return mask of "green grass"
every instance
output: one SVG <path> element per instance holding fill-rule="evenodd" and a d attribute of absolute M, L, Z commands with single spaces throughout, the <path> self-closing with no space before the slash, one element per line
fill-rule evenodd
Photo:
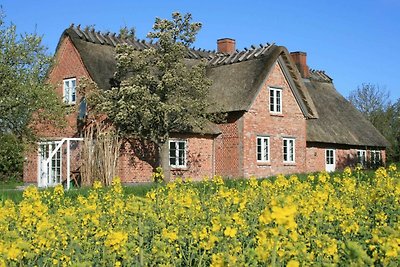
<path fill-rule="evenodd" d="M 18 181 L 12 180 L 10 181 L 0 181 L 0 190 L 6 190 L 15 189 L 19 186 L 21 186 L 25 183 Z"/>
<path fill-rule="evenodd" d="M 17 187 L 20 186 L 24 185 L 24 183 L 19 181 L 12 180 L 10 181 L 0 181 L 0 201 L 4 201 L 7 199 L 13 200 L 15 202 L 20 202 L 22 199 L 22 190 L 18 190 Z"/>
<path fill-rule="evenodd" d="M 23 185 L 22 183 L 12 184 L 4 183 L 4 187 L 0 187 L 0 203 L 8 199 L 13 201 L 17 203 L 21 202 L 23 198 L 23 190 L 17 190 L 17 186 Z M 150 183 L 145 184 L 125 185 L 123 187 L 124 192 L 127 196 L 132 194 L 139 197 L 143 197 L 152 189 L 162 185 L 163 184 Z M 76 199 L 79 195 L 84 196 L 88 196 L 91 188 L 89 187 L 83 187 L 81 188 L 72 188 L 69 190 L 65 190 L 65 196 L 69 197 L 72 199 Z M 54 189 L 51 188 L 47 189 L 40 189 L 43 190 L 48 190 L 52 191 Z"/>
<path fill-rule="evenodd" d="M 19 203 L 23 198 L 22 193 L 23 195 L 23 191 L 21 190 L 0 190 L 0 202 L 2 202 L 8 199 L 14 201 L 15 203 Z"/>

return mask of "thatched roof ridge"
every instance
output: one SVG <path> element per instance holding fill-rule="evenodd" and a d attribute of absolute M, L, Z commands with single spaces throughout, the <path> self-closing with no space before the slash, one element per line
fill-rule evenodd
<path fill-rule="evenodd" d="M 317 142 L 337 144 L 352 145 L 371 147 L 388 147 L 388 142 L 382 135 L 357 109 L 336 90 L 330 77 L 323 72 L 312 70 L 310 79 L 304 79 L 304 82 L 312 99 L 318 111 L 319 119 L 307 120 L 307 142 Z"/>
<path fill-rule="evenodd" d="M 108 46 L 115 47 L 120 44 L 126 44 L 131 46 L 138 51 L 152 47 L 156 47 L 158 45 L 155 43 L 151 43 L 144 40 L 137 39 L 130 37 L 124 37 L 115 33 L 108 32 L 104 33 L 97 31 L 93 28 L 86 27 L 83 29 L 81 29 L 80 25 L 76 26 L 73 23 L 69 28 L 64 31 L 63 35 L 67 35 L 75 39 L 79 39 L 90 43 L 104 45 Z M 207 58 L 211 55 L 215 55 L 215 52 L 207 50 L 197 50 L 193 49 L 189 49 L 187 57 L 195 59 Z"/>
<path fill-rule="evenodd" d="M 281 65 L 287 65 L 288 77 L 293 81 L 292 88 L 301 107 L 306 117 L 315 118 L 317 114 L 310 100 L 307 96 L 307 92 L 303 85 L 297 82 L 300 78 L 294 65 L 290 65 L 289 54 L 286 48 L 267 43 L 266 45 L 261 44 L 257 47 L 253 46 L 249 49 L 238 51 L 232 54 L 217 53 L 210 51 L 190 49 L 187 56 L 188 64 L 195 64 L 196 60 L 207 59 L 208 63 L 208 74 L 213 83 L 210 89 L 210 98 L 214 100 L 217 99 L 221 102 L 217 104 L 223 106 L 223 110 L 228 112 L 233 111 L 245 111 L 249 109 L 253 100 L 259 91 L 264 80 L 273 66 L 282 54 L 283 61 Z M 119 44 L 127 44 L 132 46 L 139 51 L 157 45 L 148 43 L 142 40 L 138 40 L 126 38 L 110 33 L 103 33 L 87 28 L 83 30 L 78 26 L 73 25 L 65 30 L 60 41 L 67 36 L 69 37 L 78 51 L 91 77 L 101 89 L 110 89 L 112 85 L 112 78 L 116 70 L 115 51 L 115 47 Z"/>
<path fill-rule="evenodd" d="M 260 46 L 259 47 L 251 46 L 251 50 L 246 48 L 242 51 L 238 51 L 238 50 L 234 53 L 230 54 L 226 53 L 222 53 L 210 54 L 209 57 L 208 64 L 212 67 L 240 62 L 258 58 L 263 56 L 269 53 L 270 51 L 274 46 L 274 44 L 270 44 L 268 43 L 264 45 L 260 44 Z"/>
<path fill-rule="evenodd" d="M 307 120 L 307 142 L 314 142 L 367 146 L 386 147 L 388 144 L 384 137 L 342 96 L 335 90 L 331 78 L 322 71 L 310 70 L 310 79 L 302 79 L 297 68 L 291 59 L 290 54 L 285 47 L 268 44 L 257 46 L 230 54 L 216 53 L 212 51 L 189 49 L 187 57 L 188 64 L 195 64 L 201 59 L 208 59 L 207 75 L 212 81 L 209 97 L 218 105 L 212 112 L 221 110 L 227 112 L 248 111 L 260 91 L 265 80 L 275 64 L 279 64 L 300 107 Z M 60 40 L 57 50 L 64 38 L 69 37 L 78 51 L 86 68 L 94 82 L 102 89 L 111 89 L 113 76 L 116 70 L 115 47 L 119 44 L 125 43 L 132 46 L 138 51 L 156 45 L 133 39 L 124 39 L 114 34 L 97 32 L 92 29 L 83 29 L 79 27 L 72 26 L 65 30 Z M 217 126 L 209 124 L 206 131 L 212 134 L 218 134 Z"/>

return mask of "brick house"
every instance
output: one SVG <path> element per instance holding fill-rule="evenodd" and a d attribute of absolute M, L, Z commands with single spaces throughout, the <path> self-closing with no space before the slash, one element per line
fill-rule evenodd
<path fill-rule="evenodd" d="M 170 163 L 172 177 L 180 176 L 201 179 L 206 176 L 221 175 L 227 177 L 265 177 L 271 175 L 342 169 L 347 166 L 368 162 L 378 164 L 385 162 L 386 140 L 347 100 L 336 91 L 330 77 L 321 71 L 308 70 L 305 52 L 289 53 L 285 47 L 268 44 L 241 51 L 236 51 L 234 39 L 218 39 L 217 52 L 201 50 L 189 50 L 187 61 L 208 60 L 207 75 L 212 81 L 209 94 L 210 99 L 217 100 L 219 107 L 209 112 L 221 110 L 228 114 L 225 123 L 207 125 L 201 132 L 175 133 L 169 141 Z M 121 43 L 127 43 L 139 51 L 152 45 L 145 42 L 131 39 L 123 39 L 113 34 L 105 34 L 72 26 L 61 35 L 55 54 L 56 63 L 49 73 L 49 81 L 56 86 L 57 92 L 71 111 L 66 119 L 68 126 L 62 129 L 52 129 L 43 125 L 37 125 L 36 130 L 42 138 L 37 151 L 28 155 L 24 167 L 24 181 L 46 186 L 61 182 L 70 170 L 78 167 L 77 153 L 69 150 L 76 148 L 71 142 L 79 142 L 77 119 L 81 110 L 81 97 L 76 89 L 81 79 L 86 78 L 96 83 L 100 89 L 105 90 L 112 88 L 112 79 L 116 68 L 115 47 Z M 124 182 L 149 182 L 156 160 L 143 157 L 134 149 L 125 149 L 118 161 L 118 174 Z M 45 169 L 47 177 L 42 176 Z"/>

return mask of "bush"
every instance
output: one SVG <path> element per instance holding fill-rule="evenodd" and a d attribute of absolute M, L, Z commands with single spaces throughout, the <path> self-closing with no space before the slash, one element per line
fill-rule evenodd
<path fill-rule="evenodd" d="M 0 134 L 0 181 L 21 180 L 22 176 L 23 164 L 23 152 L 24 146 L 14 135 L 10 134 Z"/>

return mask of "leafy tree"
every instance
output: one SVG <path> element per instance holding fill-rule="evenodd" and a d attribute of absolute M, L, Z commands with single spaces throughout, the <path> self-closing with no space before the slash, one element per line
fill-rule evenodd
<path fill-rule="evenodd" d="M 139 52 L 129 45 L 119 45 L 116 49 L 117 71 L 114 79 L 120 82 L 110 90 L 104 91 L 94 102 L 95 109 L 106 114 L 108 118 L 122 135 L 152 142 L 156 146 L 161 159 L 159 163 L 164 170 L 168 170 L 168 139 L 171 133 L 179 131 L 189 132 L 194 129 L 201 129 L 206 122 L 210 115 L 205 111 L 210 104 L 207 100 L 207 94 L 210 82 L 206 77 L 206 62 L 201 61 L 191 62 L 185 58 L 189 48 L 195 40 L 196 35 L 201 27 L 201 23 L 191 23 L 192 16 L 188 14 L 182 15 L 176 12 L 172 14 L 172 20 L 156 18 L 152 31 L 147 36 L 154 45 L 149 48 Z M 166 176 L 170 172 L 166 171 Z"/>
<path fill-rule="evenodd" d="M 35 33 L 19 35 L 16 30 L 16 26 L 12 24 L 6 26 L 4 19 L 4 13 L 0 9 L 0 133 L 11 133 L 16 135 L 19 139 L 23 139 L 33 137 L 33 132 L 29 126 L 35 121 L 50 120 L 56 120 L 62 112 L 61 105 L 55 94 L 53 88 L 49 85 L 45 84 L 45 79 L 47 71 L 51 63 L 51 58 L 46 55 L 46 49 L 41 43 L 42 38 Z"/>
<path fill-rule="evenodd" d="M 400 98 L 395 103 L 390 105 L 387 109 L 382 118 L 385 122 L 383 127 L 382 132 L 391 145 L 391 146 L 388 150 L 388 159 L 393 162 L 400 162 Z"/>
<path fill-rule="evenodd" d="M 6 25 L 4 12 L 0 8 L 0 178 L 5 179 L 12 177 L 20 177 L 22 172 L 23 146 L 28 141 L 34 140 L 34 133 L 30 126 L 42 121 L 50 122 L 58 121 L 62 114 L 61 102 L 57 98 L 53 89 L 50 85 L 45 84 L 45 79 L 47 71 L 51 63 L 51 58 L 46 55 L 46 49 L 41 43 L 42 38 L 35 33 L 19 35 L 14 24 Z"/>
<path fill-rule="evenodd" d="M 385 137 L 389 142 L 391 146 L 387 149 L 388 155 L 388 161 L 400 161 L 400 151 L 399 147 L 400 141 L 400 100 L 393 104 L 390 100 L 388 91 L 378 85 L 367 83 L 360 86 L 349 94 L 349 100 Z"/>

